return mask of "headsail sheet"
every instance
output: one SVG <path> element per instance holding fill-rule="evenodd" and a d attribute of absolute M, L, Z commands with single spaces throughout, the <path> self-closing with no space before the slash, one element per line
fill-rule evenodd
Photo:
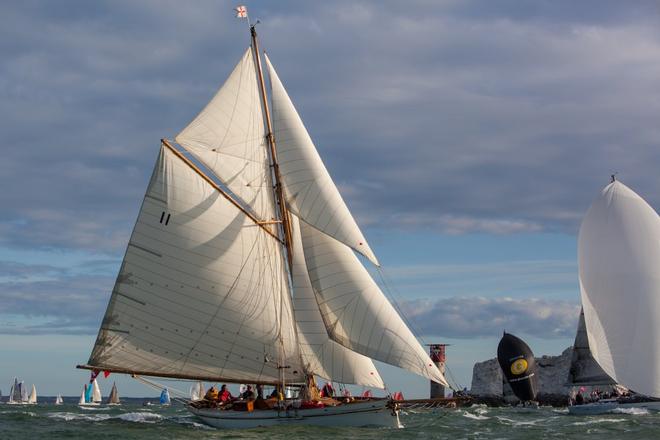
<path fill-rule="evenodd" d="M 350 349 L 364 355 L 405 369 L 444 385 L 448 385 L 444 377 L 391 304 L 351 250 L 342 244 L 303 222 L 300 222 L 304 256 L 310 278 L 327 332 L 333 340 Z"/>
<path fill-rule="evenodd" d="M 290 368 L 286 370 L 287 380 L 303 380 L 302 370 L 280 244 L 225 198 L 171 151 L 162 148 L 120 270 L 89 364 L 101 370 L 134 371 L 145 374 L 244 382 L 277 382 L 279 377 L 277 360 L 280 349 L 278 323 L 281 319 L 282 359 Z"/>
<path fill-rule="evenodd" d="M 302 121 L 267 56 L 266 59 L 272 88 L 273 128 L 277 144 L 277 154 L 284 187 L 285 196 L 290 208 L 301 220 L 359 252 L 378 266 L 378 262 L 325 167 Z"/>
<path fill-rule="evenodd" d="M 581 225 L 578 241 L 579 278 L 589 345 L 593 356 L 607 374 L 618 383 L 639 393 L 660 398 L 660 345 L 656 342 L 660 331 L 660 220 L 657 213 L 638 195 L 620 182 L 616 181 L 604 188 L 589 209 Z"/>
<path fill-rule="evenodd" d="M 216 175 L 231 191 L 248 205 L 260 219 L 267 220 L 274 218 L 273 197 L 266 143 L 266 135 L 254 60 L 249 47 L 226 81 L 205 108 L 176 137 L 176 141 L 190 152 Z"/>
<path fill-rule="evenodd" d="M 299 341 L 302 358 L 307 372 L 312 373 L 329 380 L 350 384 L 356 384 L 369 387 L 384 388 L 384 384 L 375 366 L 370 358 L 350 350 L 331 339 L 324 324 L 316 297 L 313 290 L 304 258 L 298 218 L 292 215 L 293 257 L 292 270 L 293 298 L 292 302 L 299 333 Z"/>
<path fill-rule="evenodd" d="M 568 385 L 575 386 L 613 385 L 615 383 L 603 370 L 593 357 L 590 350 L 586 328 L 584 317 L 584 311 L 581 310 L 575 339 L 573 348 L 571 364 L 569 370 Z"/>

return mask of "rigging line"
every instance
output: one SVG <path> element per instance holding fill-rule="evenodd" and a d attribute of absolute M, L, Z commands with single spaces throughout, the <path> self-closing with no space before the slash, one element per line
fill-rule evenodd
<path fill-rule="evenodd" d="M 406 323 L 421 341 L 423 344 L 427 344 L 422 335 L 421 329 L 410 320 L 403 311 L 400 306 L 397 296 L 394 291 L 390 286 L 386 279 L 383 271 L 381 267 L 375 267 L 378 273 L 383 286 L 387 292 L 390 300 L 395 309 Z"/>

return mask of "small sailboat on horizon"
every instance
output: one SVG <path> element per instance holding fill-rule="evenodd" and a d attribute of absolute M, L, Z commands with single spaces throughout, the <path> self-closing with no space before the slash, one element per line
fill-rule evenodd
<path fill-rule="evenodd" d="M 160 404 L 163 406 L 167 406 L 171 405 L 171 400 L 168 388 L 164 388 L 161 393 L 160 398 Z"/>
<path fill-rule="evenodd" d="M 101 392 L 98 383 L 95 378 L 91 383 L 85 384 L 79 402 L 79 406 L 98 406 L 101 404 L 102 400 Z"/>
<path fill-rule="evenodd" d="M 113 384 L 110 394 L 108 398 L 108 404 L 111 405 L 120 405 L 120 400 L 118 394 L 118 392 L 115 381 Z"/>
<path fill-rule="evenodd" d="M 57 405 L 62 405 L 63 403 L 63 399 L 61 395 L 61 394 L 58 393 L 55 400 L 54 404 Z"/>
<path fill-rule="evenodd" d="M 7 404 L 16 405 L 24 405 L 28 404 L 28 399 L 27 390 L 23 381 L 19 381 L 16 376 L 10 390 L 9 399 Z"/>

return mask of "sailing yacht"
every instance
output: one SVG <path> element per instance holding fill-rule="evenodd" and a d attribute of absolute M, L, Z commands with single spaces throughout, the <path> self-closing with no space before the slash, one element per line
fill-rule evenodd
<path fill-rule="evenodd" d="M 92 383 L 84 385 L 84 388 L 79 401 L 79 406 L 98 406 L 101 404 L 102 400 L 101 392 L 98 383 L 96 379 L 93 379 Z"/>
<path fill-rule="evenodd" d="M 164 388 L 161 393 L 159 401 L 161 405 L 166 406 L 172 405 L 171 404 L 171 400 L 168 388 Z"/>
<path fill-rule="evenodd" d="M 27 401 L 28 404 L 37 404 L 37 394 L 35 385 L 33 384 L 28 398 Z"/>
<path fill-rule="evenodd" d="M 23 405 L 28 403 L 28 399 L 27 390 L 23 381 L 19 382 L 17 378 L 14 378 L 14 381 L 11 387 L 9 397 L 8 404 L 17 405 Z"/>
<path fill-rule="evenodd" d="M 283 391 L 288 386 L 313 385 L 313 377 L 381 389 L 385 386 L 372 360 L 385 362 L 446 385 L 446 380 L 355 254 L 361 254 L 371 265 L 379 263 L 325 167 L 301 119 L 268 57 L 263 54 L 264 70 L 255 27 L 251 26 L 251 43 L 219 91 L 193 121 L 177 135 L 174 142 L 164 139 L 89 362 L 79 368 L 128 374 L 200 381 L 274 385 Z M 303 396 L 287 399 L 281 394 L 273 408 L 242 411 L 191 404 L 189 410 L 211 426 L 236 428 L 289 424 L 399 426 L 397 406 L 386 398 L 369 398 L 307 405 Z M 196 399 L 203 399 L 204 391 L 196 389 Z M 266 88 L 265 73 L 271 88 Z"/>
<path fill-rule="evenodd" d="M 598 414 L 624 408 L 638 407 L 660 411 L 660 377 L 657 373 L 660 362 L 660 348 L 657 343 L 657 324 L 660 320 L 660 279 L 657 274 L 660 261 L 660 219 L 654 209 L 637 194 L 613 177 L 612 182 L 603 189 L 586 214 L 579 231 L 578 246 L 579 280 L 583 310 L 580 319 L 569 380 L 574 384 L 605 385 L 619 384 L 635 392 L 631 397 L 604 399 L 594 403 L 569 406 L 570 414 Z"/>
<path fill-rule="evenodd" d="M 116 385 L 113 381 L 113 385 L 110 394 L 108 398 L 108 404 L 111 405 L 120 405 L 120 400 L 118 395 L 118 391 Z"/>
<path fill-rule="evenodd" d="M 60 393 L 56 397 L 54 404 L 57 405 L 62 405 L 63 403 L 63 399 Z"/>

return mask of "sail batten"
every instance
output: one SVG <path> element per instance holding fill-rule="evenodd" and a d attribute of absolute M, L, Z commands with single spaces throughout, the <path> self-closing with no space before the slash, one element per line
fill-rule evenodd
<path fill-rule="evenodd" d="M 166 377 L 217 378 L 266 383 L 278 381 L 278 363 L 268 360 L 284 350 L 283 362 L 293 367 L 286 372 L 287 380 L 301 380 L 302 372 L 280 241 L 272 239 L 263 228 L 254 225 L 248 215 L 224 197 L 168 148 L 163 146 L 126 252 L 98 338 L 88 364 L 98 369 L 131 371 L 137 374 Z M 279 341 L 280 327 L 282 334 L 282 349 Z"/>
<path fill-rule="evenodd" d="M 346 205 L 318 153 L 302 121 L 267 56 L 266 63 L 268 68 L 272 91 L 273 128 L 278 147 L 277 153 L 284 189 L 284 193 L 290 210 L 303 221 L 350 247 L 363 255 L 376 265 L 379 263 Z"/>

